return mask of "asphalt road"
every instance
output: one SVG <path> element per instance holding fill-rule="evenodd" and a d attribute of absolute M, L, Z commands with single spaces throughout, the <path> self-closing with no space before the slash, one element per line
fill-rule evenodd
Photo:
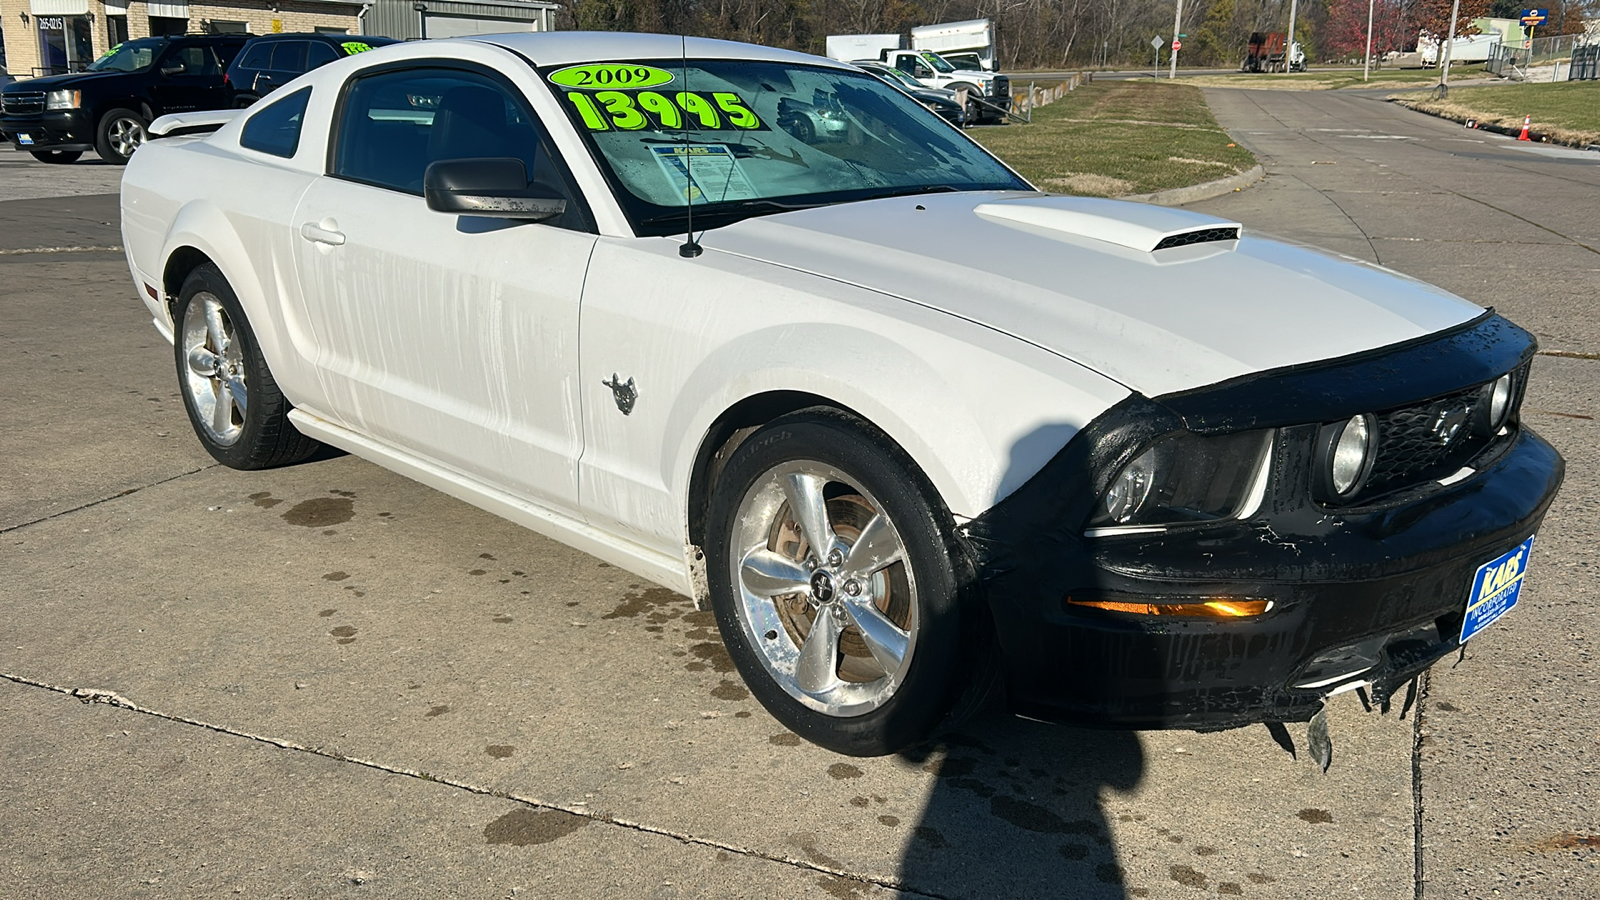
<path fill-rule="evenodd" d="M 1203 204 L 1207 211 L 1390 265 L 1506 311 L 1563 354 L 1538 361 L 1527 419 L 1568 455 L 1569 481 L 1541 536 L 1520 608 L 1477 639 L 1458 668 L 1439 667 L 1413 716 L 1367 714 L 1352 694 L 1331 706 L 1335 761 L 1326 775 L 1308 760 L 1300 727 L 1293 757 L 1258 727 L 1219 734 L 1093 732 L 991 716 L 941 744 L 883 760 L 847 760 L 802 743 L 771 720 L 740 686 L 707 615 L 631 576 L 349 456 L 256 474 L 216 468 L 193 439 L 176 392 L 171 352 L 149 324 L 118 252 L 113 191 L 116 169 L 45 166 L 0 150 L 0 196 L 25 198 L 0 203 L 0 670 L 0 897 L 116 896 L 475 897 L 1192 897 L 1591 897 L 1600 895 L 1595 799 L 1596 577 L 1592 556 L 1596 395 L 1594 287 L 1600 280 L 1600 170 L 1593 160 L 1536 154 L 1370 101 L 1338 94 L 1211 92 L 1220 119 L 1260 154 L 1271 175 L 1261 187 Z"/>

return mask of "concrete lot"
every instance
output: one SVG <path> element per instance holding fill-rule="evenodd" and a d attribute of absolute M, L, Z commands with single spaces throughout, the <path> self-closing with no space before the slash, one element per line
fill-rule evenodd
<path fill-rule="evenodd" d="M 257 474 L 217 468 L 194 441 L 177 395 L 170 350 L 149 324 L 116 250 L 115 169 L 49 166 L 0 150 L 0 206 L 0 648 L 0 896 L 877 897 L 1600 897 L 1596 764 L 1595 452 L 1600 265 L 1600 158 L 1539 154 L 1351 95 L 1220 92 L 1211 98 L 1220 120 L 1257 151 L 1271 174 L 1262 186 L 1200 205 L 1258 228 L 1381 262 L 1507 312 L 1560 354 L 1536 362 L 1525 418 L 1568 456 L 1569 480 L 1542 532 L 1520 608 L 1475 640 L 1459 667 L 1439 666 L 1415 716 L 1367 714 L 1351 694 L 1331 706 L 1335 761 L 1325 775 L 1300 751 L 1291 757 L 1260 727 L 1218 734 L 1094 732 L 992 717 L 933 747 L 878 760 L 844 759 L 802 743 L 771 720 L 739 684 L 707 614 L 618 570 L 348 456 Z M 68 199 L 47 198 L 66 171 Z"/>

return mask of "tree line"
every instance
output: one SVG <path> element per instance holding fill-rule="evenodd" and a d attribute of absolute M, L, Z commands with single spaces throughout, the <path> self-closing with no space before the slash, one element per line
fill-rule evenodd
<path fill-rule="evenodd" d="M 999 65 L 1004 69 L 1078 68 L 1166 64 L 1172 37 L 1174 0 L 568 0 L 558 24 L 567 29 L 675 33 L 739 40 L 821 54 L 829 34 L 908 33 L 912 26 L 989 17 L 996 25 Z M 1180 61 L 1185 66 L 1238 66 L 1251 32 L 1287 32 L 1291 0 L 1194 0 L 1184 4 Z M 1367 0 L 1299 0 L 1295 33 L 1314 63 L 1359 57 L 1365 44 Z M 1443 34 L 1453 0 L 1374 0 L 1374 52 L 1413 50 L 1420 30 Z M 1551 20 L 1539 29 L 1539 35 L 1582 32 L 1584 19 L 1600 17 L 1600 0 L 1537 0 L 1550 10 Z M 1458 33 L 1469 33 L 1471 19 L 1487 15 L 1517 17 L 1523 0 L 1462 0 Z M 1150 43 L 1159 36 L 1159 52 Z"/>

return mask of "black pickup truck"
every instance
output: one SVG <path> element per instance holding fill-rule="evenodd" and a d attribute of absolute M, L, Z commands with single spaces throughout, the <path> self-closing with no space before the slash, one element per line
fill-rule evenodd
<path fill-rule="evenodd" d="M 83 72 L 32 79 L 5 85 L 0 94 L 0 138 L 46 162 L 70 163 L 92 148 L 106 162 L 123 165 L 144 140 L 146 126 L 156 117 L 170 113 L 225 108 L 231 105 L 223 74 L 250 36 L 229 34 L 141 38 L 121 43 Z"/>

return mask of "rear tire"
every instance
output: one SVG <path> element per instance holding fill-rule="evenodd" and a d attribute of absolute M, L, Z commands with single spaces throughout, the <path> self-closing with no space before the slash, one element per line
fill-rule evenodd
<path fill-rule="evenodd" d="M 145 119 L 131 110 L 118 108 L 107 112 L 101 119 L 97 130 L 96 151 L 103 160 L 114 165 L 125 165 L 131 156 L 145 140 L 147 136 Z"/>
<path fill-rule="evenodd" d="M 69 164 L 78 160 L 82 156 L 82 151 L 46 150 L 29 151 L 33 157 L 39 161 L 52 164 Z"/>
<path fill-rule="evenodd" d="M 316 453 L 322 445 L 298 432 L 287 417 L 292 407 L 279 390 L 242 309 L 230 285 L 215 266 L 207 262 L 185 278 L 175 313 L 175 362 L 185 407 L 198 439 L 219 463 L 245 471 L 300 463 Z"/>

